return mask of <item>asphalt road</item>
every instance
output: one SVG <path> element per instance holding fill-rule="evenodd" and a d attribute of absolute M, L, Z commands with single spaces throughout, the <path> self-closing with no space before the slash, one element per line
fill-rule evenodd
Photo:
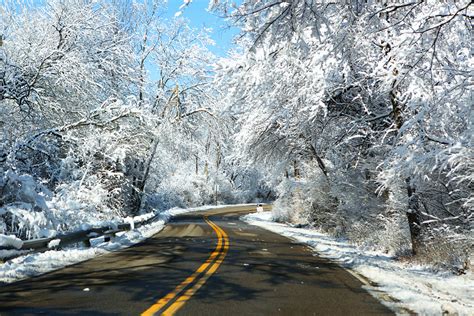
<path fill-rule="evenodd" d="M 238 219 L 243 214 L 256 209 L 253 207 L 232 207 L 200 213 L 194 213 L 177 217 L 161 232 L 144 242 L 127 249 L 109 254 L 31 279 L 0 287 L 0 315 L 149 315 L 155 314 L 198 315 L 371 315 L 394 314 L 362 288 L 361 282 L 339 266 L 313 254 L 309 248 L 281 236 L 243 222 Z"/>

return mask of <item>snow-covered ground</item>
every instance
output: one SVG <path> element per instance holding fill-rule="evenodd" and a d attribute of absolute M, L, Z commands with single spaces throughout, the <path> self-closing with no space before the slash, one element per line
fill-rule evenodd
<path fill-rule="evenodd" d="M 434 273 L 427 267 L 397 261 L 393 258 L 381 253 L 362 251 L 353 245 L 321 233 L 313 229 L 295 228 L 289 225 L 273 222 L 272 212 L 262 212 L 243 216 L 243 220 L 249 223 L 266 229 L 309 245 L 320 256 L 332 259 L 339 263 L 355 276 L 365 283 L 365 288 L 385 304 L 401 315 L 410 310 L 422 315 L 474 315 L 474 276 L 471 271 L 468 275 L 457 276 L 447 273 Z"/>
<path fill-rule="evenodd" d="M 112 241 L 104 242 L 103 237 L 99 237 L 91 241 L 92 248 L 76 248 L 57 250 L 52 250 L 40 253 L 32 253 L 24 255 L 8 261 L 3 264 L 0 263 L 0 283 L 9 283 L 45 273 L 101 255 L 133 245 L 150 237 L 162 230 L 168 220 L 174 216 L 188 212 L 199 211 L 223 207 L 224 205 L 217 206 L 206 206 L 186 209 L 174 208 L 160 213 L 159 219 L 147 225 L 142 226 L 132 230 L 119 233 Z M 3 239 L 4 245 L 18 243 L 17 239 L 5 236 Z M 130 222 L 147 219 L 150 216 L 146 215 L 142 217 L 128 218 Z M 16 250 L 2 250 L 6 257 Z M 89 224 L 83 227 L 88 228 Z"/>

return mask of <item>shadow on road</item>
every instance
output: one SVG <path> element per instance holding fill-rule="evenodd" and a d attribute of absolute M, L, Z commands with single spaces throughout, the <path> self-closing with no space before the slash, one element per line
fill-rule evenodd
<path fill-rule="evenodd" d="M 50 315 L 94 315 L 139 314 L 159 299 L 171 291 L 202 264 L 216 245 L 215 234 L 203 220 L 201 215 L 187 216 L 173 219 L 166 231 L 140 244 L 28 280 L 0 287 L 0 315 L 26 315 L 30 313 Z M 186 305 L 192 307 L 199 302 L 202 306 L 221 305 L 225 308 L 235 304 L 241 308 L 244 302 L 273 301 L 288 297 L 288 291 L 292 291 L 303 300 L 311 300 L 311 290 L 317 295 L 344 295 L 346 300 L 358 300 L 367 301 L 368 294 L 361 288 L 359 283 L 340 267 L 324 259 L 314 256 L 309 249 L 288 239 L 238 221 L 238 217 L 224 219 L 217 217 L 212 219 L 229 234 L 230 248 L 224 263 L 219 269 Z M 339 302 L 325 297 L 326 303 L 330 301 Z"/>

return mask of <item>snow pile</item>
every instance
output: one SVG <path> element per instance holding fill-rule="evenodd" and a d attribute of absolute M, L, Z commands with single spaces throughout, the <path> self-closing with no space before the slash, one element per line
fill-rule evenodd
<path fill-rule="evenodd" d="M 0 234 L 0 247 L 9 248 L 9 247 L 19 249 L 22 247 L 23 243 L 23 241 L 15 236 L 13 235 L 6 235 Z"/>
<path fill-rule="evenodd" d="M 49 249 L 54 248 L 58 246 L 59 246 L 60 242 L 60 239 L 54 239 L 50 241 L 47 246 L 48 248 Z"/>
<path fill-rule="evenodd" d="M 107 253 L 107 250 L 103 248 L 89 248 L 87 249 L 71 249 L 59 251 L 50 250 L 42 253 L 30 254 L 13 259 L 0 266 L 0 282 L 9 283 L 48 272 L 56 269 L 92 258 L 98 255 Z"/>
<path fill-rule="evenodd" d="M 249 214 L 243 217 L 246 222 L 261 227 L 311 246 L 320 256 L 332 259 L 369 279 L 371 284 L 364 287 L 375 296 L 380 298 L 376 293 L 383 291 L 395 299 L 382 302 L 395 310 L 405 307 L 420 314 L 431 315 L 447 313 L 447 314 L 474 315 L 474 276 L 471 272 L 465 275 L 455 276 L 449 273 L 434 273 L 426 267 L 395 261 L 393 257 L 379 252 L 362 251 L 355 246 L 312 229 L 296 228 L 283 224 L 273 222 L 273 216 L 271 212 Z"/>

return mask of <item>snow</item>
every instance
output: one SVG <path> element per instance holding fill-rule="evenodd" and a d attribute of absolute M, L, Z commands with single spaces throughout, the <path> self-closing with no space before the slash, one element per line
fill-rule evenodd
<path fill-rule="evenodd" d="M 424 266 L 397 261 L 392 257 L 383 253 L 363 251 L 345 241 L 328 236 L 313 229 L 297 228 L 284 224 L 273 222 L 273 216 L 271 212 L 265 212 L 246 215 L 241 218 L 250 224 L 258 226 L 308 245 L 320 256 L 331 259 L 337 262 L 365 284 L 364 286 L 369 292 L 398 313 L 408 313 L 407 309 L 422 315 L 432 315 L 445 313 L 451 315 L 474 315 L 474 276 L 471 271 L 467 275 L 456 276 L 449 273 L 436 273 Z"/>
<path fill-rule="evenodd" d="M 0 247 L 5 247 L 5 248 L 9 247 L 13 247 L 14 248 L 19 249 L 22 247 L 23 243 L 23 241 L 15 236 L 13 235 L 6 235 L 0 234 Z"/>
<path fill-rule="evenodd" d="M 0 250 L 0 263 L 3 258 L 8 258 L 19 255 L 28 253 L 30 251 L 24 250 L 20 250 L 9 249 L 5 250 Z"/>
<path fill-rule="evenodd" d="M 164 227 L 165 221 L 163 218 L 146 225 L 142 226 L 136 229 L 120 233 L 109 242 L 104 242 L 103 237 L 95 238 L 91 248 L 83 248 L 56 250 L 51 250 L 41 253 L 34 253 L 25 255 L 8 261 L 4 264 L 0 266 L 0 282 L 10 283 L 45 273 L 101 255 L 127 247 L 142 241 L 159 232 Z M 168 217 L 165 211 L 165 218 L 169 218 Z"/>
<path fill-rule="evenodd" d="M 58 246 L 59 246 L 61 240 L 59 239 L 54 239 L 50 241 L 47 246 L 48 248 L 49 249 L 54 248 Z"/>
<path fill-rule="evenodd" d="M 185 209 L 179 208 L 175 208 L 165 211 L 159 213 L 159 218 L 151 223 L 132 230 L 117 233 L 115 238 L 105 243 L 103 236 L 92 239 L 90 248 L 75 248 L 56 250 L 50 250 L 40 253 L 31 253 L 9 260 L 2 265 L 0 263 L 0 283 L 10 283 L 42 274 L 102 255 L 125 248 L 138 243 L 154 235 L 163 229 L 166 223 L 171 218 L 184 213 L 210 210 L 212 209 L 224 207 L 224 205 L 218 206 L 207 206 Z M 0 235 L 2 238 L 0 240 L 18 244 L 18 240 L 8 236 Z M 136 224 L 137 219 L 142 220 L 151 218 L 153 213 L 149 213 L 138 217 L 133 218 Z M 8 257 L 13 254 L 11 250 L 1 250 L 0 257 Z M 54 247 L 56 240 L 52 240 L 48 246 Z M 22 252 L 15 251 L 18 254 Z"/>
<path fill-rule="evenodd" d="M 134 225 L 135 223 L 133 218 L 131 217 L 129 217 L 124 220 L 128 223 L 129 223 L 131 230 L 135 229 L 135 225 Z"/>
<path fill-rule="evenodd" d="M 164 217 L 153 222 L 147 225 L 142 226 L 136 229 L 119 233 L 110 242 L 105 242 L 103 237 L 94 238 L 91 243 L 92 248 L 82 248 L 55 250 L 51 250 L 41 253 L 32 253 L 8 261 L 0 266 L 0 282 L 10 283 L 45 273 L 101 255 L 127 247 L 142 241 L 152 236 L 162 230 L 166 221 L 169 217 L 168 212 L 164 212 Z"/>

